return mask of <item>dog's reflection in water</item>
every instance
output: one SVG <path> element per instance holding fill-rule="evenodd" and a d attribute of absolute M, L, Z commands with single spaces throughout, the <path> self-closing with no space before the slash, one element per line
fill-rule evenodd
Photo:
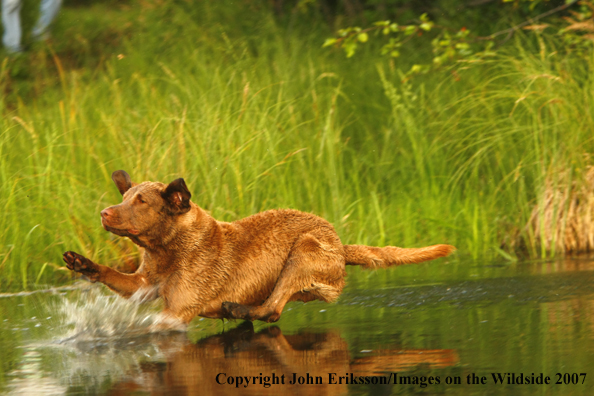
<path fill-rule="evenodd" d="M 352 372 L 355 377 L 387 375 L 392 372 L 400 372 L 420 365 L 428 369 L 438 369 L 455 365 L 458 361 L 457 351 L 445 349 L 425 350 L 378 350 L 360 358 L 351 358 L 347 342 L 337 332 L 315 333 L 304 332 L 294 335 L 283 335 L 279 327 L 269 327 L 255 333 L 251 322 L 244 322 L 238 327 L 224 333 L 205 338 L 194 344 L 187 340 L 185 332 L 158 339 L 162 361 L 143 362 L 140 367 L 141 373 L 137 373 L 113 385 L 110 395 L 122 395 L 137 391 L 144 391 L 152 394 L 229 395 L 245 394 L 250 395 L 297 394 L 336 395 L 348 394 L 347 381 L 338 377 L 349 377 Z M 331 384 L 330 373 L 335 373 Z"/>

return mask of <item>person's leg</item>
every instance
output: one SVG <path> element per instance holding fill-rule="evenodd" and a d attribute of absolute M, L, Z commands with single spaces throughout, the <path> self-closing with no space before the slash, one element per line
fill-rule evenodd
<path fill-rule="evenodd" d="M 47 38 L 48 33 L 47 32 L 49 26 L 56 16 L 60 8 L 62 0 L 41 0 L 40 9 L 40 15 L 34 28 L 32 32 L 33 38 L 36 40 L 41 40 Z"/>
<path fill-rule="evenodd" d="M 20 44 L 22 34 L 21 27 L 20 12 L 22 4 L 22 0 L 2 0 L 2 21 L 4 29 L 4 32 L 2 40 L 3 44 L 7 51 L 12 52 L 18 52 L 23 51 Z"/>

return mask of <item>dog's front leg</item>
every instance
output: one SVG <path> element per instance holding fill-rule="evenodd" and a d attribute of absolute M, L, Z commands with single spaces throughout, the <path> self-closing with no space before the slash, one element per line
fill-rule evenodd
<path fill-rule="evenodd" d="M 125 274 L 104 265 L 98 264 L 79 254 L 71 251 L 63 253 L 63 258 L 68 268 L 85 276 L 92 282 L 100 282 L 104 284 L 112 290 L 124 297 L 129 298 L 142 287 L 149 286 L 148 282 L 145 276 L 139 273 L 129 274 Z"/>

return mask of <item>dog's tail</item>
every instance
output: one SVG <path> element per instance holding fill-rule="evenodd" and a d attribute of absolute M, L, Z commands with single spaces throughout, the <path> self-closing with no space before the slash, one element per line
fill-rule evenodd
<path fill-rule="evenodd" d="M 345 253 L 346 265 L 359 265 L 367 269 L 385 268 L 390 266 L 417 263 L 447 256 L 457 248 L 450 245 L 441 244 L 420 248 L 402 248 L 390 246 L 381 248 L 362 245 L 344 245 Z"/>

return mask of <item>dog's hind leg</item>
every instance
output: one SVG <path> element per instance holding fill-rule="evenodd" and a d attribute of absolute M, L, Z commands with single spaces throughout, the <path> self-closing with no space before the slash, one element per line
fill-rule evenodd
<path fill-rule="evenodd" d="M 232 302 L 224 302 L 222 306 L 223 316 L 230 319 L 259 320 L 269 322 L 274 322 L 278 320 L 286 303 L 296 296 L 294 299 L 311 300 L 318 299 L 329 302 L 334 301 L 339 295 L 344 287 L 345 265 L 344 255 L 338 237 L 333 244 L 322 242 L 312 234 L 304 234 L 298 239 L 290 253 L 271 294 L 261 306 L 247 306 Z"/>

